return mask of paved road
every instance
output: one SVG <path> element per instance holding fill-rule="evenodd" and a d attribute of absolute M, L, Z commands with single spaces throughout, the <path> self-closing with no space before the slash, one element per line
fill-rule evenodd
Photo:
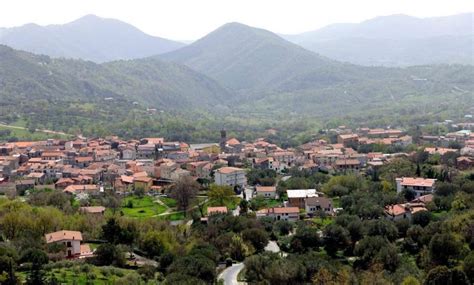
<path fill-rule="evenodd" d="M 220 279 L 224 280 L 224 284 L 227 285 L 238 285 L 243 284 L 245 283 L 238 282 L 237 278 L 240 271 L 244 268 L 244 264 L 242 263 L 237 263 L 239 264 L 235 264 L 232 266 L 227 268 L 218 276 L 218 280 Z"/>

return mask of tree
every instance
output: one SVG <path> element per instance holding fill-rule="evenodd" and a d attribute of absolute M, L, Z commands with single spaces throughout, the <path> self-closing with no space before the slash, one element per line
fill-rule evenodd
<path fill-rule="evenodd" d="M 45 283 L 45 275 L 43 271 L 43 266 L 48 263 L 49 260 L 47 254 L 43 251 L 39 249 L 35 248 L 29 248 L 23 255 L 21 259 L 23 262 L 27 262 L 31 264 L 30 271 L 27 280 L 27 284 L 38 285 Z"/>
<path fill-rule="evenodd" d="M 445 265 L 449 264 L 450 259 L 456 258 L 459 254 L 462 247 L 462 243 L 458 241 L 454 235 L 450 234 L 435 234 L 432 238 L 429 244 L 429 249 L 431 260 L 436 264 L 441 265 Z"/>
<path fill-rule="evenodd" d="M 285 236 L 289 234 L 293 229 L 293 223 L 290 222 L 285 220 L 278 220 L 280 221 L 276 221 L 273 225 L 273 230 L 277 232 L 280 235 Z"/>
<path fill-rule="evenodd" d="M 216 265 L 213 261 L 208 258 L 201 255 L 189 255 L 177 259 L 169 266 L 168 271 L 170 273 L 177 273 L 195 277 L 200 279 L 206 282 L 206 284 L 212 284 L 215 279 L 216 271 L 215 269 Z M 183 284 L 181 283 L 174 283 L 177 284 Z"/>
<path fill-rule="evenodd" d="M 114 265 L 120 267 L 124 265 L 125 263 L 125 257 L 123 251 L 117 246 L 113 244 L 107 243 L 98 246 L 95 252 L 95 259 L 98 265 L 103 266 Z"/>
<path fill-rule="evenodd" d="M 426 226 L 431 222 L 432 218 L 432 214 L 428 211 L 420 211 L 413 214 L 412 219 L 412 223 L 415 225 L 421 225 L 419 226 L 424 227 Z"/>
<path fill-rule="evenodd" d="M 199 189 L 199 185 L 192 177 L 188 176 L 184 176 L 177 181 L 175 185 L 172 186 L 171 191 L 171 195 L 177 202 L 177 206 L 179 210 L 187 211 L 191 202 L 196 196 Z"/>
<path fill-rule="evenodd" d="M 437 266 L 429 271 L 424 282 L 424 284 L 429 285 L 447 285 L 452 284 L 451 281 L 451 273 L 448 267 L 444 266 Z"/>
<path fill-rule="evenodd" d="M 142 251 L 146 253 L 147 257 L 154 259 L 157 259 L 164 251 L 164 247 L 160 239 L 160 237 L 158 233 L 153 231 L 149 231 L 151 232 L 146 233 L 142 241 L 141 240 L 141 245 L 140 247 Z"/>
<path fill-rule="evenodd" d="M 239 204 L 240 212 L 240 214 L 246 214 L 248 212 L 249 204 L 247 200 L 246 199 L 242 199 Z"/>
<path fill-rule="evenodd" d="M 208 192 L 208 196 L 210 200 L 211 205 L 220 206 L 227 205 L 233 202 L 235 193 L 232 188 L 233 187 L 227 186 L 222 186 L 214 184 L 211 184 L 210 189 Z"/>
<path fill-rule="evenodd" d="M 268 235 L 264 230 L 256 228 L 252 228 L 254 229 L 247 229 L 242 232 L 242 236 L 244 241 L 250 242 L 257 252 L 259 252 L 263 250 L 268 243 L 269 239 Z"/>
<path fill-rule="evenodd" d="M 326 227 L 324 231 L 324 246 L 327 252 L 331 256 L 335 256 L 338 250 L 345 250 L 350 244 L 350 236 L 347 230 L 340 226 L 335 224 L 331 224 Z"/>
<path fill-rule="evenodd" d="M 302 226 L 297 229 L 296 233 L 292 238 L 290 246 L 294 252 L 301 252 L 306 251 L 309 249 L 318 249 L 321 244 L 320 238 L 319 236 L 318 229 L 311 227 Z"/>
<path fill-rule="evenodd" d="M 107 220 L 106 224 L 102 226 L 102 237 L 108 241 L 114 244 L 116 244 L 120 242 L 122 233 L 122 229 L 115 217 L 113 217 L 108 220 Z"/>
<path fill-rule="evenodd" d="M 413 276 L 408 276 L 404 278 L 401 285 L 418 285 L 422 284 L 418 281 L 418 279 Z"/>
<path fill-rule="evenodd" d="M 474 251 L 471 251 L 464 260 L 463 267 L 463 269 L 469 279 L 474 281 Z"/>
<path fill-rule="evenodd" d="M 394 241 L 398 236 L 398 230 L 396 226 L 392 222 L 385 219 L 381 219 L 377 220 L 368 222 L 367 233 L 370 236 L 381 236 L 386 238 L 390 241 Z"/>

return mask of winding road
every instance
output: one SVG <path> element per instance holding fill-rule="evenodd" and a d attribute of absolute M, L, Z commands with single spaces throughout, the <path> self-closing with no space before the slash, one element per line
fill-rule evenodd
<path fill-rule="evenodd" d="M 238 282 L 238 275 L 240 271 L 244 268 L 244 264 L 243 263 L 233 264 L 232 266 L 227 268 L 218 276 L 218 280 L 222 279 L 223 280 L 225 285 L 237 285 L 246 284 L 242 282 Z"/>

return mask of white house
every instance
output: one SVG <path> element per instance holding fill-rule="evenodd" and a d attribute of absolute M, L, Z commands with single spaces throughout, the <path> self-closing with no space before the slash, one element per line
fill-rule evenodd
<path fill-rule="evenodd" d="M 278 220 L 297 221 L 299 218 L 299 208 L 297 207 L 273 207 L 275 208 L 270 208 L 259 210 L 257 213 L 257 218 L 266 217 L 270 217 L 274 219 L 274 220 Z"/>
<path fill-rule="evenodd" d="M 435 190 L 435 185 L 436 179 L 415 178 L 409 177 L 404 177 L 400 178 L 396 178 L 397 189 L 397 193 L 399 193 L 403 191 L 404 190 L 411 190 L 415 192 L 416 194 L 416 198 L 424 195 L 433 193 Z"/>
<path fill-rule="evenodd" d="M 66 251 L 66 256 L 64 257 L 72 258 L 81 256 L 81 241 L 83 240 L 81 232 L 77 231 L 68 231 L 65 230 L 46 234 L 45 237 L 47 244 L 56 243 L 61 243 L 65 245 Z"/>
<path fill-rule="evenodd" d="M 224 167 L 217 169 L 215 172 L 215 183 L 218 185 L 236 186 L 245 187 L 247 182 L 246 177 L 246 173 L 244 169 L 237 168 L 233 167 Z"/>

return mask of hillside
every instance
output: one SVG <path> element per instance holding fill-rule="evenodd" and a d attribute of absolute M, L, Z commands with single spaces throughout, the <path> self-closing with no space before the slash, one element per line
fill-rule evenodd
<path fill-rule="evenodd" d="M 333 24 L 317 30 L 296 35 L 283 36 L 288 40 L 305 48 L 333 59 L 365 65 L 406 66 L 411 65 L 447 63 L 474 64 L 474 44 L 473 13 L 452 16 L 421 19 L 404 15 L 394 15 L 376 18 L 355 24 Z"/>
<path fill-rule="evenodd" d="M 243 92 L 254 92 L 283 91 L 299 89 L 316 88 L 330 85 L 349 80 L 358 72 L 349 65 L 346 73 L 340 73 L 337 69 L 345 65 L 317 55 L 287 41 L 268 31 L 251 27 L 237 23 L 228 23 L 195 42 L 178 50 L 159 56 L 163 59 L 184 64 L 215 79 L 224 85 L 232 89 Z"/>
<path fill-rule="evenodd" d="M 121 61 L 102 64 L 75 60 L 53 59 L 47 56 L 42 56 L 14 50 L 5 46 L 0 46 L 0 121 L 10 122 L 19 116 L 38 123 L 48 123 L 51 130 L 77 124 L 73 120 L 86 121 L 95 120 L 99 122 L 124 118 L 133 110 L 142 111 L 148 108 L 156 108 L 160 110 L 175 111 L 192 108 L 195 110 L 216 108 L 223 97 L 230 96 L 228 92 L 212 80 L 183 66 L 156 60 L 141 60 Z"/>
<path fill-rule="evenodd" d="M 88 15 L 69 23 L 62 25 L 57 25 L 41 26 L 33 24 L 29 24 L 19 27 L 0 30 L 0 43 L 18 49 L 40 54 L 44 54 L 54 57 L 74 58 L 102 62 L 124 59 L 130 59 L 141 58 L 171 51 L 184 46 L 184 44 L 166 39 L 148 35 L 136 28 L 126 23 L 117 20 L 100 18 L 93 15 Z"/>
<path fill-rule="evenodd" d="M 185 64 L 215 79 L 222 84 L 234 89 L 240 94 L 233 100 L 240 113 L 252 111 L 254 115 L 273 113 L 294 113 L 303 116 L 336 117 L 351 114 L 360 114 L 370 111 L 398 111 L 407 107 L 408 102 L 420 106 L 430 106 L 449 99 L 457 100 L 459 94 L 462 98 L 471 96 L 474 85 L 472 78 L 474 67 L 438 65 L 421 68 L 403 68 L 367 67 L 333 61 L 295 45 L 270 32 L 236 23 L 232 23 L 223 26 L 196 42 L 176 51 L 161 56 L 165 59 Z M 468 95 L 451 91 L 456 86 L 467 91 Z"/>

